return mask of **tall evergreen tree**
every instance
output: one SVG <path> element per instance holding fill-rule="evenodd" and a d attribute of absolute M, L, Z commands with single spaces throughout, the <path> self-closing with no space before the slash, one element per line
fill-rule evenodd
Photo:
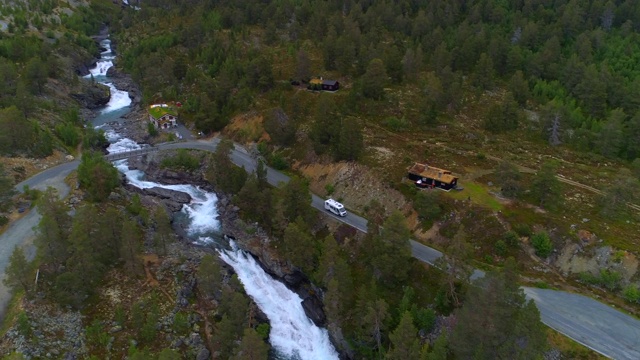
<path fill-rule="evenodd" d="M 235 352 L 233 360 L 264 360 L 268 359 L 268 355 L 269 347 L 254 329 L 250 328 L 245 328 L 242 339 Z"/>
<path fill-rule="evenodd" d="M 505 268 L 505 273 L 497 274 L 490 273 L 475 286 L 471 287 L 465 304 L 456 314 L 457 320 L 451 339 L 451 348 L 457 358 L 465 359 L 469 358 L 478 359 L 538 359 L 546 349 L 546 338 L 544 325 L 540 322 L 539 313 L 532 301 L 527 301 L 523 292 L 515 282 L 516 277 L 512 274 L 506 274 L 514 270 L 510 266 Z"/>
<path fill-rule="evenodd" d="M 551 162 L 545 162 L 534 178 L 531 189 L 532 195 L 541 207 L 548 208 L 554 208 L 560 201 L 561 189 L 559 180 L 556 177 L 556 173 L 557 165 Z"/>
<path fill-rule="evenodd" d="M 403 315 L 397 327 L 389 336 L 392 345 L 391 349 L 387 354 L 387 359 L 396 360 L 418 359 L 420 356 L 420 350 L 421 350 L 419 341 L 417 337 L 417 330 L 413 324 L 413 318 L 410 312 L 406 311 Z"/>
<path fill-rule="evenodd" d="M 14 291 L 14 292 L 19 289 L 24 290 L 27 295 L 30 293 L 32 281 L 33 266 L 27 260 L 23 250 L 21 247 L 16 246 L 13 251 L 9 259 L 9 263 L 5 270 L 5 276 L 3 280 L 3 284 Z"/>
<path fill-rule="evenodd" d="M 86 190 L 93 201 L 100 202 L 105 201 L 113 190 L 119 185 L 119 177 L 118 172 L 112 164 L 104 158 L 102 154 L 95 152 L 85 152 L 82 156 L 81 162 L 78 168 L 78 180 L 82 188 Z"/>
<path fill-rule="evenodd" d="M 380 59 L 372 59 L 370 62 L 365 73 L 362 77 L 362 87 L 364 96 L 378 101 L 384 97 L 384 89 L 386 85 L 388 77 L 383 61 Z"/>

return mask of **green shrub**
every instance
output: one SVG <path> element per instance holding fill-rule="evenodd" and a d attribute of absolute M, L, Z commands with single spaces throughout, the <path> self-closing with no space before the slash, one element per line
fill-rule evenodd
<path fill-rule="evenodd" d="M 285 170 L 289 168 L 289 165 L 285 158 L 280 154 L 276 153 L 274 153 L 270 158 L 270 164 L 274 169 L 279 170 Z"/>
<path fill-rule="evenodd" d="M 515 232 L 519 235 L 523 237 L 527 237 L 532 235 L 532 231 L 529 225 L 525 223 L 519 223 L 512 226 Z"/>
<path fill-rule="evenodd" d="M 414 323 L 418 329 L 423 330 L 427 333 L 431 332 L 435 325 L 436 319 L 435 312 L 431 309 L 424 308 L 420 308 L 420 309 L 413 311 Z"/>
<path fill-rule="evenodd" d="M 55 129 L 56 133 L 61 140 L 64 144 L 70 147 L 76 147 L 80 143 L 81 137 L 78 128 L 71 123 L 65 123 L 56 126 Z"/>
<path fill-rule="evenodd" d="M 578 277 L 581 282 L 592 285 L 599 285 L 600 281 L 599 277 L 592 274 L 588 272 L 581 272 L 583 273 L 579 273 Z"/>
<path fill-rule="evenodd" d="M 176 155 L 169 157 L 164 158 L 161 162 L 160 166 L 163 168 L 170 168 L 179 170 L 194 171 L 200 168 L 200 160 L 196 157 L 191 155 L 188 150 L 184 149 L 179 149 Z"/>
<path fill-rule="evenodd" d="M 184 312 L 179 312 L 175 314 L 173 324 L 173 329 L 179 334 L 187 334 L 189 330 L 189 324 L 188 317 Z"/>
<path fill-rule="evenodd" d="M 513 231 L 508 231 L 503 237 L 503 239 L 506 244 L 511 247 L 518 247 L 520 243 L 520 240 L 518 234 Z"/>
<path fill-rule="evenodd" d="M 600 284 L 608 289 L 612 291 L 617 291 L 620 287 L 620 282 L 622 279 L 622 275 L 617 271 L 606 269 L 602 269 L 600 272 Z"/>
<path fill-rule="evenodd" d="M 414 207 L 419 217 L 425 220 L 431 221 L 437 219 L 441 213 L 441 209 L 439 203 L 439 194 L 434 191 L 424 190 L 426 191 L 418 191 L 414 198 Z"/>
<path fill-rule="evenodd" d="M 325 186 L 325 190 L 327 194 L 327 196 L 331 196 L 335 191 L 335 188 L 333 184 L 328 184 Z"/>
<path fill-rule="evenodd" d="M 404 117 L 400 118 L 394 117 L 396 116 L 392 116 L 387 118 L 383 121 L 383 125 L 393 131 L 397 132 L 406 131 L 410 127 L 410 123 Z"/>
<path fill-rule="evenodd" d="M 158 131 L 154 124 L 150 122 L 149 122 L 147 126 L 147 129 L 150 136 L 154 137 L 158 135 Z"/>
<path fill-rule="evenodd" d="M 623 295 L 625 299 L 626 300 L 630 302 L 635 303 L 640 302 L 640 291 L 636 285 L 632 284 L 629 284 L 623 291 Z"/>
<path fill-rule="evenodd" d="M 260 323 L 256 328 L 257 333 L 259 334 L 261 338 L 266 339 L 269 337 L 270 329 L 270 325 L 267 323 Z"/>
<path fill-rule="evenodd" d="M 535 251 L 536 255 L 540 256 L 540 257 L 544 258 L 548 257 L 553 249 L 553 245 L 549 236 L 546 232 L 539 232 L 531 237 L 531 243 Z"/>
<path fill-rule="evenodd" d="M 94 347 L 98 348 L 102 348 L 106 347 L 109 341 L 110 336 L 104 329 L 103 323 L 96 318 L 86 329 L 86 334 L 87 342 Z"/>
<path fill-rule="evenodd" d="M 497 240 L 494 246 L 495 248 L 496 254 L 500 255 L 498 256 L 503 256 L 506 254 L 507 250 L 507 245 L 505 241 L 501 240 Z"/>
<path fill-rule="evenodd" d="M 31 337 L 32 333 L 32 328 L 28 317 L 24 311 L 23 311 L 18 314 L 16 322 L 16 327 L 19 333 L 28 339 Z"/>
<path fill-rule="evenodd" d="M 126 318 L 126 314 L 124 308 L 120 305 L 119 305 L 115 308 L 114 315 L 114 320 L 118 325 L 123 326 L 125 322 Z"/>

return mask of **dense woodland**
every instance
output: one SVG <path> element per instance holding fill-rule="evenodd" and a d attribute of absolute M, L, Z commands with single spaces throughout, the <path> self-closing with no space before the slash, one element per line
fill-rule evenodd
<path fill-rule="evenodd" d="M 344 337 L 339 347 L 357 358 L 426 359 L 469 358 L 536 358 L 546 350 L 546 335 L 535 306 L 527 302 L 517 284 L 517 270 L 513 260 L 508 260 L 502 272 L 492 274 L 471 288 L 459 279 L 470 275 L 463 262 L 454 262 L 452 276 L 443 276 L 435 269 L 428 270 L 411 258 L 408 240 L 410 233 L 400 211 L 386 218 L 379 204 L 372 203 L 368 215 L 371 219 L 368 236 L 360 237 L 344 228 L 331 234 L 321 223 L 317 211 L 310 206 L 310 193 L 304 181 L 296 178 L 279 188 L 267 186 L 265 166 L 261 163 L 255 174 L 248 175 L 229 161 L 232 142 L 223 141 L 214 155 L 206 157 L 184 151 L 164 159 L 162 165 L 182 172 L 204 161 L 206 176 L 218 193 L 235 194 L 232 201 L 239 206 L 242 218 L 249 224 L 256 222 L 271 235 L 270 249 L 293 268 L 300 269 L 322 289 L 328 328 Z M 137 194 L 125 194 L 108 179 L 118 179 L 102 156 L 84 155 L 78 172 L 79 182 L 89 201 L 76 209 L 73 217 L 69 215 L 69 207 L 51 190 L 37 195 L 38 210 L 42 214 L 37 237 L 38 257 L 35 263 L 28 263 L 21 249 L 17 247 L 12 255 L 5 283 L 30 298 L 43 296 L 49 301 L 89 312 L 106 273 L 117 267 L 133 279 L 145 275 L 139 256 L 144 252 L 166 256 L 175 239 L 168 214 L 162 205 L 152 208 L 143 206 Z M 266 358 L 268 325 L 250 320 L 248 299 L 237 280 L 221 269 L 220 260 L 206 254 L 200 261 L 197 274 L 197 291 L 191 295 L 190 302 L 199 303 L 215 300 L 216 307 L 207 316 L 214 328 L 208 345 L 223 358 L 250 359 Z M 93 318 L 87 322 L 86 333 L 90 352 L 98 358 L 104 353 L 108 338 L 105 322 L 114 321 L 132 334 L 138 345 L 128 348 L 131 359 L 173 359 L 178 355 L 161 342 L 157 323 L 167 315 L 158 292 L 152 292 L 127 308 L 119 308 L 107 318 Z M 442 335 L 430 343 L 423 338 L 435 329 L 438 316 L 453 313 L 456 320 L 437 326 Z M 184 334 L 189 307 L 172 315 L 173 330 Z M 462 254 L 468 246 L 463 228 L 454 237 L 453 245 Z M 43 278 L 37 295 L 30 280 L 37 262 Z M 34 333 L 24 313 L 20 330 L 28 339 Z M 496 316 L 488 316 L 478 309 L 492 309 Z M 100 196 L 114 191 L 121 195 L 108 198 Z"/>
<path fill-rule="evenodd" d="M 452 121 L 472 100 L 491 93 L 494 101 L 481 112 L 478 131 L 505 137 L 518 130 L 533 130 L 536 140 L 634 164 L 640 170 L 640 104 L 635 96 L 640 89 L 637 54 L 640 6 L 636 1 L 389 1 L 187 1 L 146 1 L 138 11 L 98 1 L 56 21 L 46 15 L 53 3 L 33 1 L 22 7 L 1 9 L 14 20 L 0 39 L 0 153 L 8 155 L 46 156 L 55 149 L 98 148 L 105 142 L 101 134 L 82 129 L 82 120 L 75 109 L 47 100 L 56 81 L 79 82 L 78 76 L 60 71 L 77 50 L 90 57 L 98 50 L 89 37 L 107 22 L 117 42 L 120 66 L 142 86 L 144 102 L 182 100 L 181 118 L 207 133 L 223 130 L 233 116 L 253 110 L 261 112 L 270 141 L 257 147 L 273 167 L 284 169 L 289 165 L 279 150 L 297 146 L 302 133 L 315 153 L 338 160 L 359 161 L 365 148 L 364 129 L 377 124 L 393 132 L 428 129 Z M 257 224 L 271 236 L 270 249 L 321 287 L 329 331 L 343 336 L 342 350 L 350 349 L 356 358 L 425 359 L 471 358 L 536 359 L 548 348 L 538 312 L 518 288 L 516 264 L 506 256 L 518 250 L 518 235 L 528 235 L 538 256 L 547 257 L 554 247 L 548 234 L 523 228 L 507 234 L 486 232 L 503 260 L 501 267 L 473 287 L 460 280 L 470 273 L 465 263 L 473 257 L 469 241 L 476 236 L 474 209 L 462 214 L 461 223 L 443 229 L 451 240 L 445 252 L 451 255 L 449 276 L 413 261 L 407 241 L 411 234 L 400 211 L 390 214 L 377 202 L 366 207 L 370 230 L 360 238 L 344 227 L 329 233 L 310 206 L 308 183 L 300 177 L 277 189 L 266 185 L 264 167 L 250 175 L 230 163 L 231 143 L 223 142 L 206 164 L 206 176 L 218 192 L 231 195 L 244 221 Z M 39 196 L 38 209 L 44 216 L 38 228 L 38 265 L 50 276 L 44 291 L 48 300 L 85 311 L 107 271 L 115 267 L 135 278 L 143 272 L 138 256 L 143 249 L 165 256 L 167 245 L 174 241 L 167 213 L 162 208 L 146 209 L 133 194 L 130 201 L 112 204 L 109 195 L 119 190 L 116 171 L 97 154 L 85 152 L 77 179 L 88 200 L 70 217 L 66 206 L 49 191 Z M 249 349 L 257 349 L 256 358 L 266 358 L 268 328 L 249 321 L 250 302 L 235 278 L 226 276 L 215 257 L 203 257 L 199 265 L 196 301 L 216 299 L 220 310 L 207 319 L 213 323 L 212 347 L 224 358 L 245 359 Z M 140 329 L 129 358 L 174 358 L 178 355 L 156 341 L 159 308 L 157 294 L 113 315 L 127 329 Z M 497 170 L 505 196 L 522 197 L 547 210 L 557 209 L 560 192 L 554 163 L 546 163 L 525 190 L 517 167 L 505 161 Z M 340 80 L 344 86 L 336 96 L 321 94 L 315 102 L 306 102 L 295 89 L 317 75 Z M 432 222 L 452 208 L 432 193 L 412 193 L 413 206 L 423 221 Z M 11 258 L 9 285 L 33 297 L 28 280 L 35 269 L 18 249 Z M 608 191 L 602 215 L 615 217 L 630 197 L 624 189 L 637 187 L 637 179 L 629 177 L 627 187 Z M 103 354 L 106 330 L 99 319 L 86 325 L 91 354 Z M 183 152 L 164 165 L 187 170 L 199 169 L 201 160 Z M 185 333 L 185 312 L 173 316 L 176 331 Z M 389 105 L 390 89 L 407 93 L 407 101 L 395 100 Z M 9 195 L 10 180 L 0 176 L 0 190 Z M 443 334 L 427 342 L 430 331 L 444 328 Z"/>
<path fill-rule="evenodd" d="M 362 115 L 375 108 L 370 102 L 384 97 L 384 87 L 415 86 L 421 91 L 420 101 L 407 109 L 394 109 L 406 126 L 430 126 L 460 110 L 468 97 L 475 93 L 502 90 L 501 99 L 484 114 L 486 130 L 499 133 L 525 126 L 523 108 L 540 109 L 540 117 L 536 127 L 540 135 L 554 145 L 565 144 L 574 148 L 632 161 L 638 157 L 640 138 L 640 107 L 635 95 L 640 88 L 637 72 L 637 31 L 640 26 L 640 5 L 633 1 L 558 1 L 542 0 L 503 2 L 486 0 L 474 2 L 460 1 L 413 1 L 391 2 L 345 1 L 220 2 L 186 1 L 178 4 L 168 1 L 152 1 L 140 11 L 126 13 L 122 23 L 123 66 L 143 85 L 147 99 L 184 97 L 188 105 L 186 113 L 204 132 L 222 129 L 236 111 L 245 111 L 260 93 L 269 92 L 272 98 L 286 106 L 293 123 L 307 115 L 308 110 L 298 108 L 284 94 L 289 79 L 304 81 L 317 74 L 332 75 L 352 85 L 349 94 L 334 111 L 345 117 L 355 113 Z M 312 137 L 320 144 L 326 142 L 324 133 Z M 286 68 L 277 65 L 282 62 L 295 65 Z"/>

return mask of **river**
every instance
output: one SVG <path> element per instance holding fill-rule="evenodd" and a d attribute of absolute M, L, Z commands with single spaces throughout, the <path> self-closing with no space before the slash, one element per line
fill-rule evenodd
<path fill-rule="evenodd" d="M 290 359 L 313 360 L 338 359 L 338 354 L 329 339 L 327 330 L 317 327 L 306 315 L 302 306 L 302 299 L 283 284 L 268 275 L 252 257 L 232 243 L 223 242 L 216 204 L 218 199 L 215 194 L 189 184 L 167 185 L 145 180 L 143 171 L 128 169 L 127 160 L 119 160 L 114 163 L 117 169 L 126 176 L 128 183 L 139 188 L 159 187 L 184 192 L 190 195 L 192 199 L 190 203 L 185 205 L 177 216 L 183 218 L 187 226 L 187 235 L 194 245 L 217 247 L 221 259 L 234 268 L 247 293 L 267 316 L 271 327 L 269 341 L 272 347 L 271 359 Z M 108 80 L 107 71 L 113 64 L 115 56 L 111 49 L 111 41 L 107 38 L 100 42 L 101 47 L 105 49 L 95 67 L 87 77 L 109 86 L 111 90 L 111 100 L 92 122 L 94 126 L 105 129 L 105 134 L 110 143 L 107 150 L 112 153 L 138 149 L 145 145 L 124 137 L 109 128 L 109 122 L 117 121 L 130 111 L 131 100 L 127 92 L 119 90 Z"/>

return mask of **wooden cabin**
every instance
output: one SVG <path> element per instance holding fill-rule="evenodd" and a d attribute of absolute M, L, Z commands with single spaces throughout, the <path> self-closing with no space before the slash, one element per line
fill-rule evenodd
<path fill-rule="evenodd" d="M 458 178 L 452 175 L 451 171 L 446 170 L 419 163 L 415 163 L 413 166 L 409 167 L 407 177 L 414 182 L 417 187 L 424 188 L 436 188 L 448 191 L 456 187 Z"/>
<path fill-rule="evenodd" d="M 309 81 L 309 86 L 307 87 L 311 90 L 334 91 L 335 91 L 339 90 L 340 84 L 338 81 L 334 80 L 327 80 L 320 78 L 314 78 Z"/>

